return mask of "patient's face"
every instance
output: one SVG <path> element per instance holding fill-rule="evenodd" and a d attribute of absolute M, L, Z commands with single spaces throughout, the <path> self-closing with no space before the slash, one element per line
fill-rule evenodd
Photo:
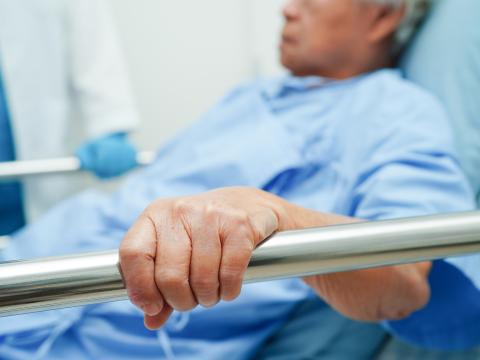
<path fill-rule="evenodd" d="M 288 0 L 283 11 L 285 20 L 280 47 L 281 63 L 295 75 L 300 76 L 313 75 L 330 76 L 332 72 L 344 66 L 348 66 L 355 61 L 356 55 L 366 43 L 368 24 L 368 16 L 364 16 L 367 9 L 365 2 L 357 0 Z"/>

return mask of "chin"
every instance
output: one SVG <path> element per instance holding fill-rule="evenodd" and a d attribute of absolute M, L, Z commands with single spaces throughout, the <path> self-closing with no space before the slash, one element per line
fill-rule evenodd
<path fill-rule="evenodd" d="M 293 74 L 295 70 L 294 70 L 295 68 L 293 59 L 281 51 L 280 54 L 280 62 L 282 66 L 288 70 Z"/>
<path fill-rule="evenodd" d="M 298 57 L 292 56 L 293 55 L 281 47 L 279 56 L 281 65 L 289 71 L 292 75 L 297 76 L 305 76 L 305 66 L 303 66 L 301 62 L 298 61 Z"/>
<path fill-rule="evenodd" d="M 292 75 L 297 76 L 305 76 L 301 66 L 297 66 L 299 65 L 294 63 L 296 62 L 290 61 L 288 61 L 290 60 L 283 57 L 281 57 L 280 61 L 282 66 L 289 71 Z"/>

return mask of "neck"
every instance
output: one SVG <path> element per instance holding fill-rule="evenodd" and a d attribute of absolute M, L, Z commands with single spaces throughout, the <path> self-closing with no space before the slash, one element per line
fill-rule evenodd
<path fill-rule="evenodd" d="M 366 73 L 385 68 L 393 67 L 393 61 L 390 52 L 390 43 L 381 44 L 371 51 L 367 52 L 363 55 L 356 55 L 349 58 L 345 63 L 345 65 L 339 68 L 337 64 L 330 69 L 317 69 L 311 73 L 302 76 L 313 75 L 341 80 L 351 78 Z"/>

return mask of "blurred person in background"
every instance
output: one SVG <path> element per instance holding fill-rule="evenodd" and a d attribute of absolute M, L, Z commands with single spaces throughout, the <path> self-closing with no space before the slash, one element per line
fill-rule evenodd
<path fill-rule="evenodd" d="M 136 127 L 138 118 L 129 87 L 125 67 L 109 9 L 105 0 L 0 0 L 0 162 L 40 159 L 77 155 L 84 170 L 90 171 L 100 178 L 108 178 L 120 175 L 136 166 L 136 150 L 128 140 L 128 133 Z M 59 176 L 48 177 L 0 184 L 0 236 L 9 234 L 25 225 L 28 219 L 33 219 L 71 192 L 79 185 L 73 179 Z"/>

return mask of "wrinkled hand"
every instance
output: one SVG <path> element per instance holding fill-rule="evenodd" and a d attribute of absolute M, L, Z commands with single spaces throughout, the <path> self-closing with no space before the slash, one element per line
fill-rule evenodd
<path fill-rule="evenodd" d="M 129 297 L 145 314 L 145 325 L 152 330 L 164 324 L 173 310 L 186 311 L 200 305 L 207 307 L 213 306 L 222 299 L 228 301 L 235 299 L 239 295 L 243 278 L 253 251 L 257 245 L 274 232 L 280 229 L 279 219 L 286 217 L 280 214 L 283 210 L 270 196 L 260 190 L 240 188 L 230 188 L 217 190 L 194 196 L 156 201 L 147 208 L 127 234 L 120 247 L 120 262 Z"/>
<path fill-rule="evenodd" d="M 354 222 L 359 220 L 332 214 L 319 213 L 293 205 L 275 196 L 256 189 L 246 188 L 226 188 L 194 196 L 155 201 L 147 208 L 127 234 L 120 247 L 120 262 L 129 297 L 145 314 L 145 325 L 152 330 L 161 326 L 167 321 L 173 309 L 186 312 L 200 304 L 206 307 L 215 305 L 221 299 L 228 301 L 234 299 L 239 295 L 243 278 L 253 251 L 259 243 L 276 231 Z M 306 277 L 305 281 L 324 300 L 344 315 L 355 320 L 370 321 L 400 319 L 419 309 L 428 302 L 430 294 L 428 279 L 431 262 L 421 263 Z"/>

